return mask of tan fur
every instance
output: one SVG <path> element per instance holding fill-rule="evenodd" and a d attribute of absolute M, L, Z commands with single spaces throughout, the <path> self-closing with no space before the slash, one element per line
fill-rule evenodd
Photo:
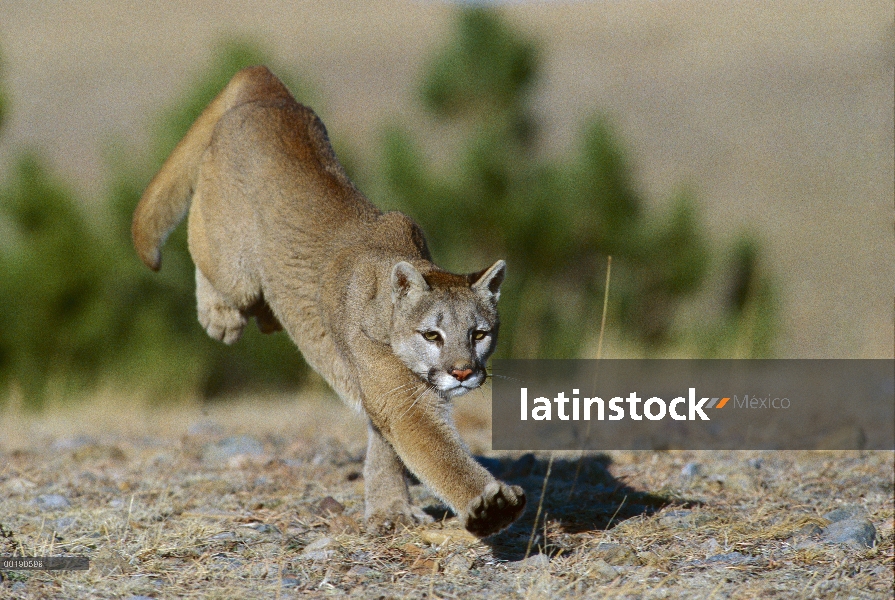
<path fill-rule="evenodd" d="M 448 398 L 479 385 L 498 333 L 496 305 L 504 269 L 502 260 L 478 275 L 454 276 L 432 265 L 421 229 L 403 213 L 381 213 L 351 184 L 331 149 L 324 126 L 312 111 L 296 102 L 279 80 L 262 66 L 240 71 L 197 120 L 147 188 L 135 212 L 132 232 L 140 258 L 152 269 L 160 268 L 160 246 L 189 208 L 189 249 L 196 266 L 199 320 L 211 336 L 231 344 L 238 339 L 248 319 L 254 316 L 264 332 L 284 327 L 308 361 L 345 401 L 362 408 L 369 419 L 368 453 L 365 468 L 366 516 L 371 529 L 387 529 L 426 518 L 409 503 L 404 466 L 449 504 L 470 531 L 483 537 L 505 528 L 521 514 L 526 500 L 521 488 L 498 482 L 467 453 L 451 422 Z M 444 329 L 441 343 L 422 338 L 415 318 Z"/>

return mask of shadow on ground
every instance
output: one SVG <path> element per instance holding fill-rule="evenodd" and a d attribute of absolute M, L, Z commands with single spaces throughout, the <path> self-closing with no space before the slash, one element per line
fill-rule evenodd
<path fill-rule="evenodd" d="M 549 459 L 527 454 L 514 461 L 480 457 L 476 457 L 491 473 L 509 483 L 523 486 L 527 496 L 527 506 L 522 518 L 506 531 L 484 540 L 491 548 L 496 559 L 516 561 L 537 553 L 554 554 L 560 549 L 544 543 L 543 533 L 546 521 L 550 530 L 570 534 L 609 530 L 626 520 L 643 515 L 649 516 L 672 504 L 678 506 L 693 506 L 695 502 L 677 497 L 659 495 L 636 489 L 610 474 L 611 457 L 601 454 L 584 456 L 579 459 L 556 458 L 550 466 Z M 550 472 L 542 505 L 541 494 L 549 466 Z M 539 503 L 542 511 L 538 517 Z"/>

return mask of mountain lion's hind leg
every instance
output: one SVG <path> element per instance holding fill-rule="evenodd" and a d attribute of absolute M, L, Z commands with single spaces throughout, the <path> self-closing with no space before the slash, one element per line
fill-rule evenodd
<path fill-rule="evenodd" d="M 235 343 L 241 336 L 247 321 L 246 317 L 240 310 L 228 303 L 226 299 L 216 290 L 211 282 L 202 273 L 197 266 L 196 271 L 196 291 L 199 322 L 211 338 L 224 342 L 229 345 Z"/>
<path fill-rule="evenodd" d="M 417 507 L 412 506 L 408 491 L 405 466 L 392 447 L 372 424 L 368 422 L 368 446 L 364 469 L 365 491 L 365 518 L 369 533 L 385 533 L 394 532 L 401 526 L 411 526 L 421 522 L 430 522 L 434 519 Z"/>

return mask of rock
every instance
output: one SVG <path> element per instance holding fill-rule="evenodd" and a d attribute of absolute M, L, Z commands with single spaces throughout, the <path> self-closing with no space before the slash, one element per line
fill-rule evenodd
<path fill-rule="evenodd" d="M 546 568 L 549 566 L 550 558 L 548 555 L 542 554 L 535 554 L 519 562 L 518 565 L 521 568 Z"/>
<path fill-rule="evenodd" d="M 597 579 L 604 582 L 610 581 L 621 575 L 621 571 L 615 568 L 602 559 L 598 558 L 590 563 L 590 566 L 588 572 Z"/>
<path fill-rule="evenodd" d="M 869 516 L 867 512 L 863 507 L 857 506 L 848 506 L 835 509 L 821 516 L 832 523 L 852 519 L 865 519 Z"/>
<path fill-rule="evenodd" d="M 321 516 L 338 515 L 344 513 L 346 507 L 330 496 L 326 496 L 318 505 L 318 512 Z"/>
<path fill-rule="evenodd" d="M 322 561 L 332 559 L 341 546 L 332 538 L 328 537 L 323 537 L 305 547 L 299 558 L 307 560 Z"/>
<path fill-rule="evenodd" d="M 297 577 L 291 576 L 283 576 L 281 582 L 282 587 L 287 588 L 292 588 L 300 586 L 300 581 Z"/>
<path fill-rule="evenodd" d="M 434 546 L 440 546 L 449 541 L 457 543 L 467 543 L 478 542 L 478 538 L 464 529 L 449 529 L 445 530 L 435 529 L 425 529 L 418 532 L 422 540 Z"/>
<path fill-rule="evenodd" d="M 467 557 L 459 554 L 455 554 L 446 561 L 443 565 L 444 573 L 450 575 L 459 575 L 466 574 L 470 569 L 472 567 L 473 561 Z"/>
<path fill-rule="evenodd" d="M 53 451 L 73 451 L 84 447 L 98 444 L 98 440 L 92 436 L 80 435 L 79 436 L 68 438 L 60 438 L 53 443 L 51 447 Z"/>
<path fill-rule="evenodd" d="M 202 420 L 190 425 L 187 430 L 187 434 L 193 436 L 215 436 L 222 435 L 224 432 L 223 428 L 216 422 L 209 420 Z"/>
<path fill-rule="evenodd" d="M 41 495 L 36 498 L 34 502 L 41 510 L 62 510 L 72 507 L 68 499 L 61 495 L 55 494 L 48 494 L 46 495 Z"/>
<path fill-rule="evenodd" d="M 5 482 L 4 487 L 7 494 L 11 496 L 16 495 L 24 495 L 37 486 L 36 484 L 26 479 L 15 477 Z"/>
<path fill-rule="evenodd" d="M 821 542 L 828 544 L 838 544 L 847 545 L 859 548 L 870 548 L 874 546 L 876 542 L 876 529 L 872 523 L 864 519 L 846 519 L 831 523 L 821 534 Z"/>
<path fill-rule="evenodd" d="M 755 563 L 758 559 L 755 557 L 745 555 L 738 552 L 731 552 L 712 556 L 711 556 L 701 561 L 694 561 L 694 564 L 702 566 L 709 566 L 714 564 L 729 565 L 737 565 Z"/>
<path fill-rule="evenodd" d="M 689 462 L 682 468 L 681 473 L 682 476 L 690 478 L 695 477 L 702 475 L 702 468 L 700 464 L 695 462 Z"/>
<path fill-rule="evenodd" d="M 275 526 L 270 524 L 262 523 L 251 523 L 243 525 L 244 527 L 252 529 L 258 533 L 263 534 L 277 534 L 281 533 L 279 529 Z"/>
<path fill-rule="evenodd" d="M 708 556 L 710 556 L 718 553 L 718 552 L 722 547 L 720 543 L 714 538 L 710 538 L 700 545 L 701 549 Z"/>
<path fill-rule="evenodd" d="M 697 527 L 709 521 L 708 515 L 701 514 L 691 510 L 673 510 L 662 515 L 659 519 L 660 524 L 670 527 L 686 529 Z"/>
<path fill-rule="evenodd" d="M 815 523 L 806 523 L 791 533 L 791 542 L 802 542 L 807 540 L 822 533 L 823 529 Z"/>
<path fill-rule="evenodd" d="M 264 455 L 264 448 L 262 443 L 253 437 L 245 435 L 232 436 L 206 446 L 203 453 L 203 459 L 211 461 L 228 461 L 237 457 L 244 456 L 258 457 Z"/>
<path fill-rule="evenodd" d="M 354 565 L 348 570 L 346 574 L 350 576 L 360 577 L 364 577 L 373 573 L 374 573 L 374 570 L 368 567 L 361 565 Z"/>
<path fill-rule="evenodd" d="M 614 543 L 599 543 L 593 550 L 596 555 L 610 565 L 616 566 L 623 565 L 639 565 L 642 563 L 631 548 Z"/>
<path fill-rule="evenodd" d="M 64 531 L 69 528 L 76 523 L 76 518 L 68 516 L 70 517 L 64 517 L 57 519 L 53 522 L 53 526 L 56 531 L 60 532 Z"/>

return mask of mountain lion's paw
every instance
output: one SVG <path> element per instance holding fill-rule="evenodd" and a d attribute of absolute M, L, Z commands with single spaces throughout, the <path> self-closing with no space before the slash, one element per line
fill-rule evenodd
<path fill-rule="evenodd" d="M 400 506 L 395 503 L 387 509 L 377 510 L 366 517 L 366 529 L 369 534 L 393 534 L 398 532 L 403 528 L 410 528 L 422 523 L 431 523 L 434 519 L 420 508 L 404 504 Z"/>
<path fill-rule="evenodd" d="M 517 519 L 523 511 L 526 503 L 524 490 L 518 486 L 512 486 L 497 481 L 487 484 L 482 494 L 471 501 L 462 517 L 462 523 L 468 531 L 479 537 L 485 537 L 499 532 L 507 527 Z"/>
<path fill-rule="evenodd" d="M 213 304 L 207 308 L 199 311 L 199 321 L 210 337 L 228 344 L 232 344 L 240 338 L 247 322 L 246 317 L 236 308 L 220 304 Z"/>

